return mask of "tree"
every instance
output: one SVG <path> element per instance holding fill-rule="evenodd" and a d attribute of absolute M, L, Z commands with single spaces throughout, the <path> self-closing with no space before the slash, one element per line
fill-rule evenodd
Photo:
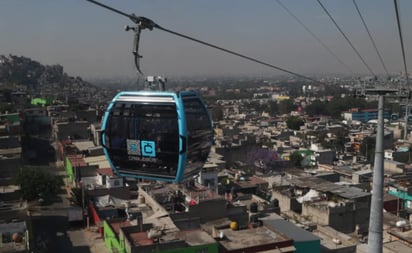
<path fill-rule="evenodd" d="M 287 123 L 287 127 L 290 129 L 295 130 L 299 130 L 300 128 L 300 126 L 304 125 L 304 120 L 300 118 L 295 116 L 292 116 L 288 118 L 286 122 Z"/>
<path fill-rule="evenodd" d="M 278 108 L 279 114 L 288 114 L 292 111 L 296 110 L 297 106 L 295 105 L 291 99 L 287 99 L 285 100 L 281 100 L 278 105 Z"/>
<path fill-rule="evenodd" d="M 290 155 L 290 162 L 292 166 L 298 167 L 300 168 L 301 166 L 302 156 L 296 151 L 294 152 Z"/>
<path fill-rule="evenodd" d="M 316 100 L 312 102 L 312 103 L 305 107 L 305 110 L 307 114 L 311 116 L 318 115 L 327 115 L 326 103 L 319 100 Z"/>
<path fill-rule="evenodd" d="M 270 101 L 267 106 L 268 106 L 268 110 L 270 115 L 275 116 L 277 113 L 278 115 L 279 110 L 279 106 L 277 102 L 278 101 Z"/>
<path fill-rule="evenodd" d="M 28 200 L 33 200 L 41 198 L 41 196 L 45 197 L 54 196 L 57 194 L 63 183 L 61 176 L 52 175 L 52 174 L 41 168 L 22 168 L 15 178 L 15 184 L 20 185 L 21 193 L 23 199 Z"/>

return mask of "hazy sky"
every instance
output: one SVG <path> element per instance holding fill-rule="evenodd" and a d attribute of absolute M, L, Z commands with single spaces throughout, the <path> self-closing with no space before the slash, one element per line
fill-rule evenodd
<path fill-rule="evenodd" d="M 285 5 L 309 27 L 350 69 L 341 64 L 326 50 L 274 0 L 102 0 L 101 2 L 125 12 L 152 19 L 161 26 L 240 53 L 301 74 L 356 73 L 370 74 L 366 68 L 315 0 L 281 0 Z M 12 54 L 28 56 L 44 64 L 62 64 L 68 74 L 89 78 L 94 77 L 135 76 L 132 54 L 133 32 L 124 32 L 124 26 L 133 24 L 126 18 L 83 0 L 0 0 L 0 54 Z M 142 31 L 140 52 L 143 56 L 141 64 L 143 72 L 148 75 L 182 76 L 205 75 L 225 75 L 284 74 L 260 65 L 155 29 Z M 393 73 L 398 73 L 403 70 L 400 45 L 395 16 L 394 4 L 392 0 L 356 0 L 361 10 L 389 71 Z M 321 0 L 375 73 L 385 73 L 381 65 L 353 4 L 352 0 Z M 409 72 L 412 70 L 412 15 L 412 0 L 400 0 L 402 25 Z"/>

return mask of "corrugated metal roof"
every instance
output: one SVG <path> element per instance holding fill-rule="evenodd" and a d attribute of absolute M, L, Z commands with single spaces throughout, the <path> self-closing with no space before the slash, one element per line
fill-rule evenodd
<path fill-rule="evenodd" d="M 262 219 L 263 223 L 266 227 L 270 228 L 292 239 L 296 242 L 298 242 L 319 241 L 319 245 L 320 243 L 320 238 L 314 235 L 310 232 L 298 227 L 290 222 L 287 221 L 282 219 L 276 219 L 268 220 Z"/>
<path fill-rule="evenodd" d="M 352 187 L 335 184 L 320 178 L 314 177 L 303 177 L 305 178 L 290 179 L 290 183 L 303 188 L 308 188 L 316 190 L 322 192 L 330 192 L 338 195 L 344 198 L 349 199 L 354 199 L 362 197 L 369 196 L 370 194 L 369 192 L 365 192 L 361 189 L 356 187 Z"/>

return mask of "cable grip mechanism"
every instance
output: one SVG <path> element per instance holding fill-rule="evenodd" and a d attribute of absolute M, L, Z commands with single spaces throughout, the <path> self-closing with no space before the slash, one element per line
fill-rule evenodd
<path fill-rule="evenodd" d="M 140 64 L 140 59 L 143 57 L 139 53 L 140 35 L 142 30 L 146 29 L 153 30 L 153 28 L 158 26 L 153 22 L 153 21 L 147 18 L 143 17 L 138 17 L 133 14 L 128 17 L 136 24 L 136 26 L 132 26 L 126 25 L 125 27 L 125 31 L 129 31 L 131 30 L 135 33 L 134 38 L 133 52 L 135 66 L 138 72 L 138 74 L 143 75 L 143 72 L 141 71 Z"/>

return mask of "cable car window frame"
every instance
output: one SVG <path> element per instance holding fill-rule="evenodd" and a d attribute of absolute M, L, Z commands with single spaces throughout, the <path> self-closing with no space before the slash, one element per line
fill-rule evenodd
<path fill-rule="evenodd" d="M 149 162 L 140 161 L 136 162 L 130 161 L 129 167 L 124 165 L 128 163 L 130 156 L 119 159 L 116 157 L 112 158 L 112 162 L 116 170 L 122 174 L 132 174 L 141 177 L 150 177 L 163 178 L 169 180 L 177 178 L 181 172 L 179 172 L 180 147 L 179 140 L 180 136 L 179 131 L 179 126 L 177 108 L 175 101 L 172 97 L 132 97 L 119 96 L 119 98 L 114 102 L 107 118 L 107 129 L 106 134 L 110 140 L 113 138 L 112 126 L 114 121 L 127 118 L 124 127 L 126 133 L 126 139 L 132 139 L 139 140 L 141 133 L 137 128 L 136 121 L 146 120 L 146 123 L 152 124 L 157 124 L 161 129 L 154 133 L 154 137 L 158 137 L 159 133 L 168 135 L 167 141 L 170 141 L 171 129 L 164 128 L 165 124 L 164 120 L 169 120 L 174 131 L 172 131 L 175 135 L 174 141 L 175 147 L 170 148 L 164 152 L 160 150 L 156 159 L 169 159 L 166 161 L 159 160 L 159 164 L 163 165 L 167 164 L 168 168 L 172 173 L 163 172 L 162 169 L 153 168 Z M 107 150 L 110 157 L 113 157 L 113 149 L 109 143 Z M 149 164 L 149 167 L 135 166 L 140 164 Z M 152 120 L 160 120 L 156 123 Z M 122 159 L 127 160 L 119 163 Z"/>
<path fill-rule="evenodd" d="M 185 171 L 185 176 L 196 173 L 201 170 L 208 157 L 212 143 L 213 136 L 210 118 L 208 111 L 201 99 L 193 94 L 182 94 L 182 102 L 187 124 L 187 159 Z"/>

